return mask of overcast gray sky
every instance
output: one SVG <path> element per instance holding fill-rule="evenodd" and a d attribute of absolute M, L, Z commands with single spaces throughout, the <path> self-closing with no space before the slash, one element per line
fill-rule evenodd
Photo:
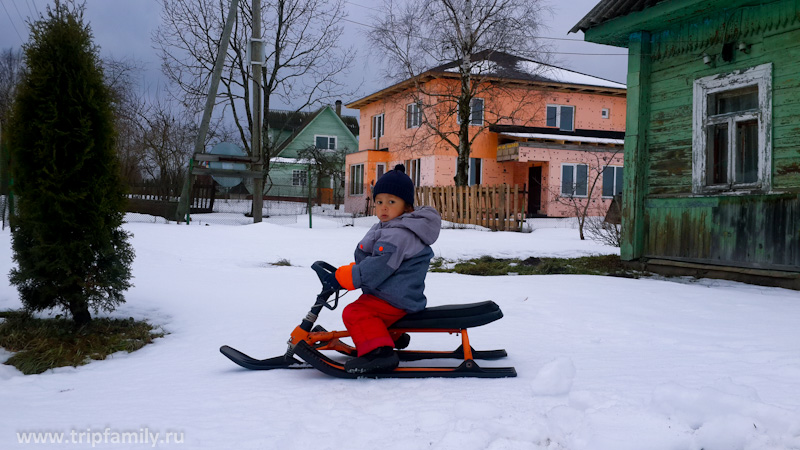
<path fill-rule="evenodd" d="M 143 82 L 154 92 L 163 80 L 160 74 L 160 64 L 151 42 L 151 34 L 160 23 L 160 2 L 156 0 L 86 0 L 86 16 L 103 56 L 110 55 L 117 59 L 132 58 L 143 63 L 146 69 Z M 553 47 L 552 62 L 561 67 L 623 83 L 626 81 L 627 61 L 627 50 L 583 42 L 583 33 L 566 34 L 600 0 L 577 0 L 567 1 L 549 0 L 553 13 L 552 18 L 546 21 L 549 29 L 542 33 L 543 40 Z M 382 78 L 376 61 L 367 59 L 364 32 L 370 23 L 370 17 L 378 12 L 369 0 L 345 0 L 349 16 L 342 42 L 354 45 L 362 56 L 353 68 L 349 79 L 361 86 L 356 97 L 342 100 L 346 103 L 367 95 L 386 86 L 388 82 Z M 28 39 L 28 27 L 26 23 L 31 17 L 44 12 L 46 5 L 52 4 L 52 0 L 0 0 L 0 48 L 18 48 Z"/>

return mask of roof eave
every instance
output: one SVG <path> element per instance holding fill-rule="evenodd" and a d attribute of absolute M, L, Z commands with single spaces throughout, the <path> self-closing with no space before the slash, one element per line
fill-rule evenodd
<path fill-rule="evenodd" d="M 587 92 L 622 96 L 626 96 L 627 88 L 618 88 L 614 87 L 540 80 L 531 80 L 512 78 L 506 78 L 495 76 L 476 76 L 488 81 L 502 81 L 520 85 L 537 86 L 541 88 L 564 91 L 581 92 Z M 345 105 L 349 109 L 360 109 L 369 104 L 390 96 L 407 90 L 413 87 L 416 82 L 423 83 L 436 78 L 459 78 L 458 72 L 440 72 L 428 71 L 418 76 L 416 81 L 412 78 L 383 89 L 360 99 L 354 101 Z"/>
<path fill-rule="evenodd" d="M 630 34 L 644 31 L 655 32 L 660 31 L 674 23 L 684 21 L 689 18 L 702 16 L 718 9 L 723 5 L 727 8 L 735 7 L 754 2 L 751 0 L 677 0 L 663 1 L 653 6 L 647 7 L 643 10 L 626 13 L 625 6 L 627 0 L 606 0 L 599 3 L 571 29 L 570 33 L 584 31 L 584 41 L 620 47 L 628 47 Z M 611 10 L 610 17 L 600 17 L 600 13 Z"/>

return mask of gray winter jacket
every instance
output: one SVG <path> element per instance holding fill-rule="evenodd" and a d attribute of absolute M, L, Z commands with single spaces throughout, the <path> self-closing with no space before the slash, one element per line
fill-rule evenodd
<path fill-rule="evenodd" d="M 424 281 L 429 267 L 429 263 L 434 254 L 430 246 L 438 238 L 441 227 L 441 215 L 433 208 L 426 205 L 412 212 L 404 214 L 387 222 L 380 222 L 371 228 L 357 246 L 355 253 L 355 264 L 352 271 L 353 285 L 364 293 L 372 295 L 384 300 L 393 306 L 409 313 L 418 312 L 425 308 Z"/>

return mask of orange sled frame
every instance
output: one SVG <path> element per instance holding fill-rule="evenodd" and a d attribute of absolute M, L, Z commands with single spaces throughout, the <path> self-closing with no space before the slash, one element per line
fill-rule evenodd
<path fill-rule="evenodd" d="M 503 316 L 499 306 L 491 301 L 460 305 L 450 305 L 427 308 L 420 312 L 407 315 L 394 324 L 389 330 L 396 344 L 404 333 L 439 333 L 460 334 L 462 343 L 455 351 L 413 351 L 401 349 L 405 345 L 399 345 L 397 353 L 401 361 L 414 361 L 432 359 L 461 359 L 463 363 L 454 367 L 423 367 L 402 365 L 393 370 L 352 375 L 344 370 L 344 363 L 329 358 L 321 352 L 330 350 L 349 356 L 356 357 L 356 348 L 340 340 L 351 335 L 346 331 L 328 331 L 314 324 L 323 307 L 333 310 L 338 306 L 339 291 L 326 286 L 323 281 L 323 291 L 318 295 L 315 303 L 300 325 L 292 331 L 286 353 L 280 356 L 261 360 L 253 358 L 229 346 L 222 346 L 219 351 L 238 365 L 251 370 L 292 369 L 313 367 L 326 374 L 341 378 L 416 378 L 439 377 L 467 377 L 490 378 L 515 377 L 517 373 L 513 367 L 480 367 L 474 360 L 497 359 L 508 356 L 505 350 L 476 351 L 470 345 L 467 328 L 479 326 L 495 321 Z M 312 265 L 321 281 L 337 268 L 319 260 Z M 335 297 L 332 305 L 327 301 L 334 293 Z"/>

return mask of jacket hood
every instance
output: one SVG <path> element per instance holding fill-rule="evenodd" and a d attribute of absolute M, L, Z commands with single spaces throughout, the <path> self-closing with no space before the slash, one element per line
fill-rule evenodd
<path fill-rule="evenodd" d="M 428 206 L 423 206 L 418 208 L 413 212 L 404 214 L 390 221 L 380 224 L 382 228 L 405 228 L 412 232 L 426 245 L 431 245 L 437 240 L 441 229 L 441 216 L 435 208 Z"/>

